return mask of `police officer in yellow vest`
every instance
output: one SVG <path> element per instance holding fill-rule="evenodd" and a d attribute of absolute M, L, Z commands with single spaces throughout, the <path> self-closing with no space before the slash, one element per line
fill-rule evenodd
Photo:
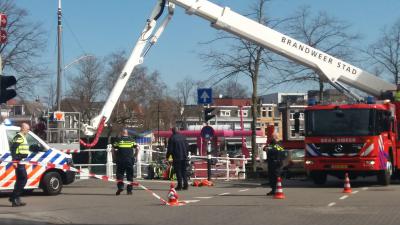
<path fill-rule="evenodd" d="M 20 132 L 16 134 L 12 141 L 10 148 L 14 169 L 15 167 L 16 180 L 13 192 L 9 200 L 12 204 L 13 207 L 24 206 L 27 204 L 20 201 L 20 196 L 22 193 L 27 182 L 27 173 L 25 168 L 25 164 L 21 164 L 18 162 L 24 159 L 29 155 L 29 146 L 27 142 L 26 136 L 29 131 L 30 127 L 27 123 L 22 123 Z"/>
<path fill-rule="evenodd" d="M 268 172 L 268 176 L 271 189 L 271 191 L 266 195 L 274 195 L 276 190 L 277 180 L 278 177 L 281 176 L 282 169 L 283 165 L 283 161 L 285 157 L 284 150 L 284 148 L 278 144 L 278 133 L 274 132 L 267 148 L 267 154 Z"/>
<path fill-rule="evenodd" d="M 133 183 L 133 168 L 135 157 L 137 157 L 138 151 L 138 147 L 134 141 L 128 135 L 128 130 L 124 128 L 121 132 L 121 136 L 115 141 L 113 145 L 116 157 L 117 170 L 116 175 L 118 180 L 117 185 L 118 191 L 117 189 L 116 195 L 120 195 L 124 188 L 123 180 L 126 172 L 126 177 L 129 182 Z M 132 194 L 132 183 L 127 186 L 127 194 L 130 195 Z"/>
<path fill-rule="evenodd" d="M 396 102 L 400 102 L 400 84 L 397 84 L 397 89 L 394 95 L 394 99 Z"/>

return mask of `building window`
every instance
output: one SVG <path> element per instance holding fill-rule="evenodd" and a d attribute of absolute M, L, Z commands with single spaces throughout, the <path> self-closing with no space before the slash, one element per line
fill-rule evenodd
<path fill-rule="evenodd" d="M 293 138 L 298 137 L 302 137 L 303 139 L 305 135 L 304 131 L 304 127 L 302 126 L 299 127 L 299 131 L 298 136 L 296 135 L 294 126 L 291 125 L 290 128 L 290 136 Z"/>
<path fill-rule="evenodd" d="M 277 133 L 279 133 L 279 123 L 274 123 L 274 131 Z"/>
<path fill-rule="evenodd" d="M 273 114 L 273 112 L 272 114 L 273 110 L 272 107 L 267 107 L 267 114 L 269 118 L 272 118 Z"/>
<path fill-rule="evenodd" d="M 266 107 L 261 107 L 261 117 L 267 117 L 267 114 Z"/>
<path fill-rule="evenodd" d="M 242 110 L 243 114 L 243 117 L 248 117 L 248 110 Z M 240 119 L 241 115 L 241 110 L 238 110 L 238 116 Z"/>
<path fill-rule="evenodd" d="M 220 116 L 223 117 L 230 117 L 230 112 L 232 111 L 228 110 L 220 110 Z"/>
<path fill-rule="evenodd" d="M 290 110 L 289 120 L 290 118 L 290 120 L 294 120 L 294 115 L 295 111 L 294 110 Z M 304 120 L 304 113 L 302 112 L 300 112 L 299 118 L 300 120 Z"/>

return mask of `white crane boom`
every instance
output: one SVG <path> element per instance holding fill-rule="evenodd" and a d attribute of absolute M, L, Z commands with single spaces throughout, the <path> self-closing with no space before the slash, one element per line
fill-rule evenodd
<path fill-rule="evenodd" d="M 232 11 L 227 7 L 222 7 L 206 0 L 168 0 L 173 3 L 185 9 L 188 14 L 193 14 L 211 22 L 212 27 L 223 30 L 252 42 L 292 60 L 310 68 L 314 70 L 337 88 L 347 91 L 341 82 L 373 96 L 380 96 L 383 92 L 396 89 L 395 85 L 379 78 L 361 69 L 305 44 L 295 39 L 274 30 L 244 16 Z"/>
<path fill-rule="evenodd" d="M 144 28 L 131 54 L 117 80 L 100 113 L 100 114 L 95 117 L 91 120 L 89 124 L 83 124 L 82 129 L 85 135 L 90 136 L 95 135 L 101 123 L 106 123 L 110 117 L 113 110 L 118 100 L 130 77 L 136 67 L 137 66 L 143 63 L 143 59 L 152 45 L 154 45 L 172 18 L 174 10 L 174 4 L 167 4 L 168 6 L 169 15 L 165 18 L 156 32 L 154 32 L 157 22 L 163 11 L 166 4 L 166 0 L 158 0 L 157 4 L 154 8 L 150 16 L 147 20 Z M 81 144 L 85 145 L 86 144 L 81 141 Z"/>

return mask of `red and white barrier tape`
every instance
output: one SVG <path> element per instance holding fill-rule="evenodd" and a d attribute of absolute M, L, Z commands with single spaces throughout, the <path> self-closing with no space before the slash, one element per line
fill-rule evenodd
<path fill-rule="evenodd" d="M 61 152 L 69 154 L 79 153 L 82 152 L 78 149 L 60 149 Z"/>
<path fill-rule="evenodd" d="M 21 165 L 22 164 L 26 164 L 28 163 L 32 165 L 38 165 L 43 166 L 47 168 L 53 168 L 60 169 L 64 171 L 70 171 L 96 178 L 105 181 L 117 183 L 122 182 L 128 185 L 137 186 L 148 192 L 153 196 L 159 200 L 164 204 L 170 206 L 170 204 L 165 200 L 158 195 L 157 194 L 138 182 L 132 182 L 121 180 L 119 180 L 113 179 L 107 176 L 94 174 L 95 173 L 87 173 L 75 168 L 70 166 L 66 164 L 62 165 L 62 166 L 51 163 L 46 163 L 48 164 L 30 161 L 22 161 Z M 0 161 L 0 163 L 4 162 L 9 163 L 18 163 L 15 161 Z"/>

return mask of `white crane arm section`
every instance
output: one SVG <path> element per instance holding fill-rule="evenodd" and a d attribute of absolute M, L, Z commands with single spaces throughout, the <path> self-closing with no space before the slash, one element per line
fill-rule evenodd
<path fill-rule="evenodd" d="M 114 108 L 135 68 L 139 65 L 143 63 L 143 58 L 147 53 L 151 46 L 155 44 L 162 33 L 172 18 L 174 10 L 174 4 L 168 4 L 169 15 L 165 18 L 158 29 L 154 32 L 157 22 L 158 17 L 160 16 L 165 6 L 165 0 L 158 0 L 158 2 L 147 21 L 143 30 L 133 50 L 122 71 L 118 77 L 115 84 L 102 109 L 99 115 L 98 115 L 91 120 L 89 124 L 85 124 L 82 126 L 84 134 L 90 136 L 95 134 L 102 118 L 106 118 L 105 119 L 104 123 L 107 122 L 111 115 Z"/>
<path fill-rule="evenodd" d="M 248 40 L 292 60 L 310 68 L 314 70 L 321 76 L 333 84 L 341 82 L 373 96 L 380 96 L 383 92 L 391 90 L 396 90 L 396 86 L 365 71 L 330 55 L 305 44 L 295 39 L 285 35 L 248 18 L 230 10 L 228 7 L 222 7 L 206 0 L 168 0 L 171 2 L 185 9 L 188 14 L 194 14 L 211 22 L 212 26 Z"/>

